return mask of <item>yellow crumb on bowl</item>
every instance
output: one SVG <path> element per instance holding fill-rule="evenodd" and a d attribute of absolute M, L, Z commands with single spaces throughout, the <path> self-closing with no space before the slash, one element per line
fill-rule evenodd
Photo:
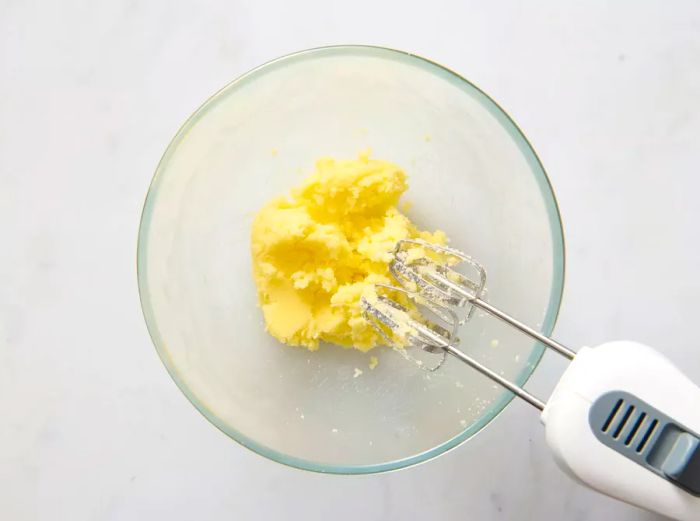
<path fill-rule="evenodd" d="M 366 153 L 353 160 L 318 159 L 314 172 L 298 187 L 293 189 L 290 197 L 280 197 L 271 201 L 258 212 L 253 222 L 251 243 L 254 278 L 268 333 L 284 343 L 316 350 L 322 341 L 367 351 L 382 343 L 381 338 L 374 329 L 363 317 L 359 302 L 363 295 L 374 294 L 374 285 L 393 283 L 388 268 L 396 242 L 402 239 L 418 238 L 438 244 L 446 244 L 445 233 L 420 231 L 397 208 L 400 196 L 407 190 L 406 175 L 402 169 L 390 162 L 371 159 Z"/>
<path fill-rule="evenodd" d="M 379 363 L 379 361 L 377 357 L 376 356 L 372 356 L 371 355 L 370 360 L 368 365 L 370 370 L 372 370 L 375 368 L 376 368 Z"/>

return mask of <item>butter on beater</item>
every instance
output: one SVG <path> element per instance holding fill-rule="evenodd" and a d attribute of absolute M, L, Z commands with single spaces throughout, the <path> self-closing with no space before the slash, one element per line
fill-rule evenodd
<path fill-rule="evenodd" d="M 370 159 L 367 154 L 361 154 L 357 160 L 338 160 L 323 158 L 317 161 L 315 171 L 287 197 L 276 198 L 263 207 L 254 218 L 251 241 L 254 279 L 268 332 L 283 343 L 316 350 L 322 341 L 367 351 L 383 342 L 370 323 L 363 318 L 359 302 L 362 295 L 373 292 L 374 284 L 392 284 L 388 267 L 396 241 L 408 238 L 420 238 L 433 243 L 446 244 L 445 233 L 420 231 L 397 208 L 399 197 L 407 190 L 406 175 L 398 166 L 386 161 Z"/>

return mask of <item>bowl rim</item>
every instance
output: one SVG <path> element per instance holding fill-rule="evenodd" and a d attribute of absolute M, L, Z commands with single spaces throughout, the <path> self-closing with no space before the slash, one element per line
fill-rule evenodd
<path fill-rule="evenodd" d="M 451 438 L 432 448 L 411 456 L 377 464 L 342 465 L 313 461 L 289 455 L 266 446 L 243 434 L 222 420 L 191 392 L 184 378 L 179 374 L 166 349 L 166 344 L 160 336 L 149 297 L 146 264 L 149 225 L 161 177 L 169 159 L 192 127 L 224 94 L 248 82 L 267 69 L 322 55 L 358 53 L 362 55 L 405 61 L 436 75 L 465 91 L 476 92 L 485 107 L 511 136 L 528 163 L 538 185 L 547 211 L 552 241 L 553 277 L 547 309 L 540 330 L 549 336 L 554 328 L 559 312 L 563 296 L 566 267 L 566 254 L 564 230 L 561 213 L 554 188 L 536 152 L 523 132 L 505 110 L 478 86 L 445 66 L 416 54 L 383 46 L 352 44 L 315 47 L 287 54 L 263 63 L 229 82 L 200 105 L 181 126 L 168 145 L 155 170 L 144 201 L 139 226 L 136 256 L 137 282 L 142 311 L 150 337 L 161 360 L 173 380 L 184 395 L 204 417 L 230 438 L 256 453 L 285 465 L 314 472 L 338 474 L 369 474 L 397 470 L 428 461 L 457 447 L 477 434 L 503 412 L 515 396 L 505 390 L 476 421 Z M 513 382 L 522 387 L 535 371 L 546 348 L 536 341 L 527 362 Z"/>

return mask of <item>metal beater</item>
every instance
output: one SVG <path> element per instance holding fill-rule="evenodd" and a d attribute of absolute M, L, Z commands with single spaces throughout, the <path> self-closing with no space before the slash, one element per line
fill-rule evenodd
<path fill-rule="evenodd" d="M 456 335 L 457 328 L 473 317 L 474 309 L 478 308 L 505 322 L 571 360 L 577 355 L 573 350 L 542 334 L 492 305 L 483 299 L 486 283 L 486 271 L 482 265 L 469 256 L 453 248 L 433 244 L 417 239 L 407 239 L 397 242 L 389 268 L 400 287 L 381 285 L 377 287 L 377 298 L 363 297 L 361 303 L 364 315 L 386 342 L 405 356 L 410 357 L 405 348 L 419 348 L 432 353 L 450 354 L 501 385 L 540 410 L 544 410 L 544 402 L 457 348 L 459 341 Z M 391 293 L 408 296 L 418 309 L 413 310 L 391 298 Z M 425 369 L 433 371 L 438 369 L 445 360 L 443 355 L 438 363 Z M 458 314 L 455 310 L 464 310 Z"/>

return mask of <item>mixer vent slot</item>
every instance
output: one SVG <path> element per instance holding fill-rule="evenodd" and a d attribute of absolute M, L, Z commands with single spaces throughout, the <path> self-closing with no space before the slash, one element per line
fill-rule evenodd
<path fill-rule="evenodd" d="M 632 428 L 627 435 L 624 442 L 627 447 L 631 444 L 639 429 L 646 417 L 647 416 L 645 412 L 641 412 L 634 423 Z"/>
<path fill-rule="evenodd" d="M 628 405 L 623 416 L 622 417 L 613 433 L 613 438 L 618 439 L 623 430 L 627 424 L 634 410 L 634 405 Z"/>
<path fill-rule="evenodd" d="M 658 424 L 658 420 L 654 419 L 649 425 L 645 433 L 641 439 L 636 449 L 636 452 L 641 453 L 644 449 L 647 443 L 653 434 Z"/>
<path fill-rule="evenodd" d="M 615 404 L 613 408 L 603 424 L 602 429 L 603 432 L 607 432 L 610 426 L 621 407 L 624 402 L 621 398 Z"/>

